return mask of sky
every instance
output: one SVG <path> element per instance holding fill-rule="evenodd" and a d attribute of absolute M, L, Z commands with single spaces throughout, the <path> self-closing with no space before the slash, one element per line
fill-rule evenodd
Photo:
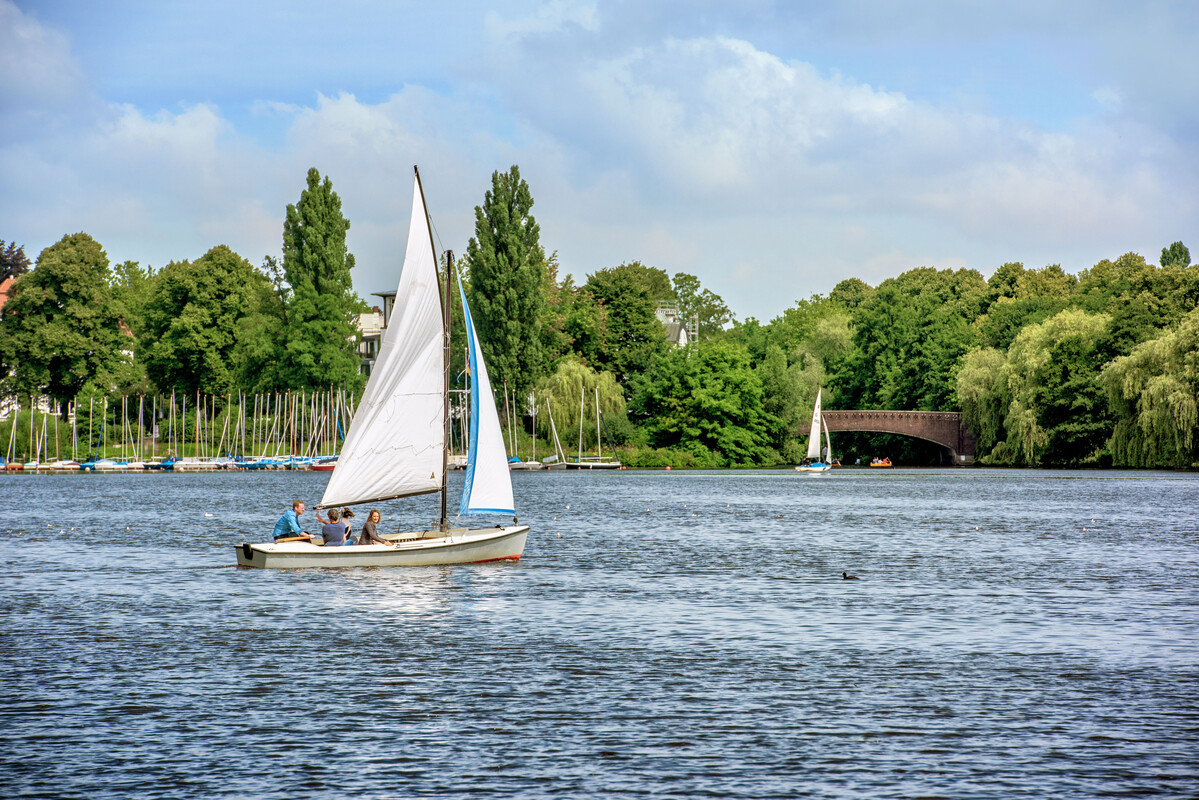
<path fill-rule="evenodd" d="M 493 173 L 517 164 L 532 193 L 543 246 L 579 284 L 597 270 L 629 262 L 695 275 L 742 319 L 772 320 L 790 306 L 853 276 L 873 285 L 915 267 L 974 268 L 986 276 L 1007 261 L 1035 268 L 1058 263 L 1071 274 L 1132 251 L 1157 264 L 1162 248 L 1179 239 L 1199 255 L 1199 4 L 1188 0 L 963 1 L 649 0 L 514 2 L 372 0 L 167 3 L 150 0 L 0 0 L 0 239 L 24 245 L 30 259 L 67 234 L 85 230 L 103 245 L 113 265 L 129 259 L 157 269 L 225 244 L 256 265 L 281 253 L 285 206 L 298 201 L 310 166 L 329 177 L 344 206 L 359 295 L 395 289 L 404 251 L 414 165 L 419 165 L 438 244 L 463 255 Z"/>

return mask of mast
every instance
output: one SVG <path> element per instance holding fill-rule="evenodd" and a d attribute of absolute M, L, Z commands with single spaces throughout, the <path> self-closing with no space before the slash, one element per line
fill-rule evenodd
<path fill-rule="evenodd" d="M 597 429 L 596 433 L 597 437 L 597 459 L 602 459 L 602 441 L 600 433 L 600 408 L 599 401 L 598 380 L 595 394 L 596 402 L 596 413 Z"/>
<path fill-rule="evenodd" d="M 443 360 L 444 364 L 443 381 L 443 426 L 440 513 L 440 529 L 444 531 L 448 528 L 447 502 L 449 427 L 450 423 L 449 408 L 450 363 L 451 353 L 450 341 L 451 283 L 453 256 L 452 251 L 447 251 L 445 288 L 442 295 L 443 307 Z M 420 195 L 431 247 L 434 241 L 425 197 L 418 167 L 414 165 L 415 180 L 420 191 Z M 437 260 L 435 247 L 432 254 L 436 266 Z M 443 291 L 440 284 L 439 292 Z"/>
<path fill-rule="evenodd" d="M 451 281 L 453 258 L 452 251 L 446 250 L 446 281 L 444 297 L 444 353 L 443 432 L 440 527 L 443 532 L 448 528 L 447 504 L 448 464 L 450 442 L 449 437 L 451 421 L 449 407 L 450 395 L 449 391 L 450 379 L 451 341 L 450 321 L 451 309 Z"/>

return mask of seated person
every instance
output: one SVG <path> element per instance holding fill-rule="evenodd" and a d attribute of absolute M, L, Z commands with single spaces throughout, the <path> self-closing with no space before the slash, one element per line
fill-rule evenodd
<path fill-rule="evenodd" d="M 379 510 L 372 510 L 368 515 L 368 519 L 364 524 L 359 539 L 359 544 L 363 545 L 370 544 L 380 544 L 394 546 L 394 543 L 387 541 L 380 536 L 377 531 L 376 526 L 381 521 L 381 516 Z"/>
<path fill-rule="evenodd" d="M 312 537 L 301 529 L 298 518 L 305 511 L 305 505 L 303 501 L 295 500 L 292 509 L 284 513 L 275 524 L 273 532 L 274 542 L 281 542 L 303 540 L 311 540 Z"/>
<path fill-rule="evenodd" d="M 332 546 L 355 545 L 354 540 L 347 535 L 347 529 L 344 523 L 340 521 L 340 513 L 338 509 L 329 509 L 329 522 L 323 525 L 322 530 L 325 546 Z"/>

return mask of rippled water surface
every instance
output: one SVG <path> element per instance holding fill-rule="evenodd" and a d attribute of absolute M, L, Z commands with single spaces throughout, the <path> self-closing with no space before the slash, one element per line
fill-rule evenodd
<path fill-rule="evenodd" d="M 1172 473 L 845 470 L 814 476 L 785 472 L 514 473 L 519 519 L 533 528 L 521 562 L 448 567 L 286 571 L 232 568 L 236 543 L 263 539 L 293 497 L 318 502 L 327 474 L 0 476 L 5 518 L 0 525 L 0 795 L 30 797 L 402 798 L 423 796 L 748 798 L 825 797 L 1035 798 L 1199 795 L 1199 477 Z M 384 516 L 413 525 L 435 515 L 434 499 L 385 505 Z"/>

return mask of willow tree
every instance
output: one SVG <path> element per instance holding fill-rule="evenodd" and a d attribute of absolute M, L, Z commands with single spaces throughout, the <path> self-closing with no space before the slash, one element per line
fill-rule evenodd
<path fill-rule="evenodd" d="M 570 355 L 560 360 L 554 372 L 539 381 L 536 388 L 536 397 L 538 404 L 538 425 L 540 435 L 547 439 L 552 437 L 552 427 L 543 413 L 548 406 L 553 418 L 553 424 L 561 438 L 567 441 L 565 449 L 570 450 L 569 442 L 572 432 L 580 430 L 580 419 L 585 420 L 589 425 L 593 422 L 597 398 L 602 415 L 609 420 L 625 417 L 626 406 L 622 390 L 614 375 L 606 371 L 598 372 L 585 364 L 578 356 Z M 588 444 L 594 441 L 588 433 Z"/>
<path fill-rule="evenodd" d="M 1186 316 L 1176 329 L 1139 345 L 1127 356 L 1117 358 L 1104 369 L 1102 376 L 1116 419 L 1111 444 L 1115 464 L 1142 467 L 1187 467 L 1199 460 L 1199 361 L 1194 357 L 1199 351 L 1199 308 Z"/>
<path fill-rule="evenodd" d="M 519 395 L 525 395 L 545 369 L 542 328 L 545 320 L 547 260 L 539 239 L 539 227 L 531 213 L 533 199 L 529 188 L 514 164 L 507 173 L 493 172 L 491 190 L 486 192 L 483 205 L 475 208 L 475 235 L 468 243 L 464 265 L 469 275 L 469 301 L 484 357 L 493 381 L 505 383 Z"/>
<path fill-rule="evenodd" d="M 353 290 L 351 273 L 356 261 L 345 244 L 350 222 L 342 215 L 341 201 L 327 176 L 323 181 L 317 169 L 311 168 L 307 175 L 307 185 L 298 203 L 287 207 L 283 233 L 283 274 L 289 288 L 284 305 L 284 320 L 279 367 L 279 382 L 288 388 L 335 385 L 355 387 L 361 384 L 360 358 L 356 351 L 357 333 L 354 318 L 366 308 Z"/>
<path fill-rule="evenodd" d="M 1006 359 L 1004 352 L 994 348 L 975 348 L 964 356 L 956 378 L 956 396 L 965 422 L 976 434 L 978 450 L 983 455 L 980 460 L 986 461 L 991 450 L 1003 440 L 1004 418 L 1011 399 L 1006 386 L 1003 370 Z"/>
<path fill-rule="evenodd" d="M 1001 372 L 1001 384 L 1010 395 L 1004 418 L 1005 440 L 993 451 L 996 461 L 1034 466 L 1078 464 L 1095 461 L 1110 434 L 1110 420 L 1106 397 L 1099 382 L 1102 353 L 1097 343 L 1111 321 L 1106 314 L 1091 314 L 1078 309 L 1067 309 L 1042 323 L 1025 327 L 1012 344 Z"/>

